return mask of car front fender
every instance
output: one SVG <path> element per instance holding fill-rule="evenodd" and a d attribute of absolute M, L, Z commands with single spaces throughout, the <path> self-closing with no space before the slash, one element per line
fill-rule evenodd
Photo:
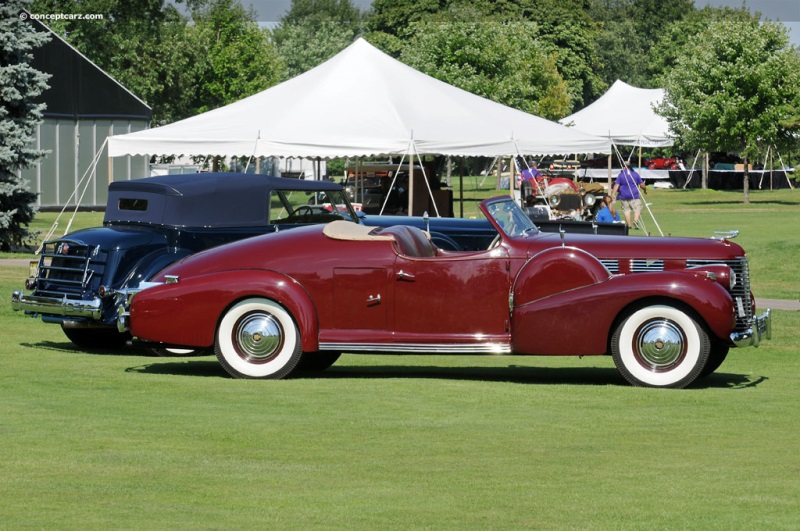
<path fill-rule="evenodd" d="M 651 304 L 668 304 L 689 309 L 705 324 L 712 335 L 725 342 L 735 327 L 734 304 L 730 294 L 717 282 L 709 278 L 680 271 L 669 271 L 612 276 L 595 283 L 589 283 L 533 300 L 523 301 L 515 297 L 512 312 L 512 342 L 514 352 L 526 354 L 583 355 L 598 355 L 607 353 L 609 338 L 620 319 L 635 307 Z"/>
<path fill-rule="evenodd" d="M 131 302 L 130 317 L 130 330 L 135 337 L 149 341 L 193 347 L 211 347 L 214 343 L 217 324 L 227 308 L 239 301 L 251 297 L 262 297 L 272 299 L 286 308 L 292 315 L 300 331 L 303 351 L 318 351 L 318 337 L 319 323 L 316 307 L 305 289 L 294 279 L 278 272 L 267 270 L 250 269 L 217 272 L 190 278 L 176 278 L 171 282 L 146 289 L 136 294 Z"/>

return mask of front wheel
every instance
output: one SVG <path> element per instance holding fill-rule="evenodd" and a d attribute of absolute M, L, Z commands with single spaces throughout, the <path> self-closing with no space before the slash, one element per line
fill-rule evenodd
<path fill-rule="evenodd" d="M 716 371 L 726 359 L 730 348 L 728 345 L 718 342 L 712 342 L 710 350 L 708 362 L 702 371 L 699 377 L 704 377 L 709 375 Z"/>
<path fill-rule="evenodd" d="M 612 356 L 619 371 L 626 380 L 635 386 L 674 388 L 682 388 L 687 386 L 700 376 L 708 361 L 710 350 L 710 339 L 704 329 L 686 312 L 672 306 L 664 305 L 655 305 L 642 308 L 629 315 L 617 328 L 613 334 L 611 344 Z"/>
<path fill-rule="evenodd" d="M 239 302 L 226 311 L 218 327 L 215 348 L 216 356 L 223 367 L 228 373 L 237 378 L 281 379 L 287 377 L 296 367 L 302 355 L 300 335 L 292 316 L 280 305 L 272 300 L 261 298 L 251 298 Z"/>

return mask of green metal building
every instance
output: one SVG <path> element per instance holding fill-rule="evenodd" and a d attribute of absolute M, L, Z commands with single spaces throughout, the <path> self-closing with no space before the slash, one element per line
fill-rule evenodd
<path fill-rule="evenodd" d="M 43 122 L 37 129 L 34 142 L 36 148 L 45 150 L 49 153 L 35 165 L 21 171 L 21 175 L 30 182 L 31 190 L 38 194 L 38 206 L 44 209 L 75 205 L 76 198 L 82 197 L 80 207 L 101 207 L 106 205 L 110 164 L 113 164 L 113 179 L 117 181 L 146 177 L 147 167 L 145 156 L 118 157 L 109 162 L 104 144 L 106 137 L 133 132 L 149 128 L 153 109 L 39 21 L 28 19 L 40 31 L 49 32 L 51 40 L 34 52 L 33 67 L 50 75 L 49 88 L 40 98 L 46 105 Z M 94 171 L 89 171 L 96 156 L 100 157 Z"/>

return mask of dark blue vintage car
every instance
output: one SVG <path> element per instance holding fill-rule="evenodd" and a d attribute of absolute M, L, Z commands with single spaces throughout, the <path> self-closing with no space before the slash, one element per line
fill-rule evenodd
<path fill-rule="evenodd" d="M 336 220 L 358 221 L 356 213 L 338 184 L 327 181 L 309 181 L 248 174 L 205 173 L 201 174 L 173 175 L 110 183 L 104 226 L 77 231 L 45 243 L 38 261 L 32 264 L 32 274 L 26 283 L 27 292 L 17 291 L 12 296 L 12 307 L 61 326 L 68 338 L 77 345 L 86 348 L 106 348 L 124 345 L 128 336 L 117 331 L 118 292 L 138 286 L 171 263 L 202 250 L 225 243 L 265 233 Z"/>

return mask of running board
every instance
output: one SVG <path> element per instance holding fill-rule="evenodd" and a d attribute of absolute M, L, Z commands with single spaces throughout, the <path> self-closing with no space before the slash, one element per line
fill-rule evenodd
<path fill-rule="evenodd" d="M 359 343 L 355 344 L 343 343 L 319 343 L 319 351 L 332 351 L 353 353 L 357 352 L 370 353 L 404 353 L 457 354 L 511 354 L 511 345 L 498 343 L 472 344 L 421 344 L 399 343 Z"/>

